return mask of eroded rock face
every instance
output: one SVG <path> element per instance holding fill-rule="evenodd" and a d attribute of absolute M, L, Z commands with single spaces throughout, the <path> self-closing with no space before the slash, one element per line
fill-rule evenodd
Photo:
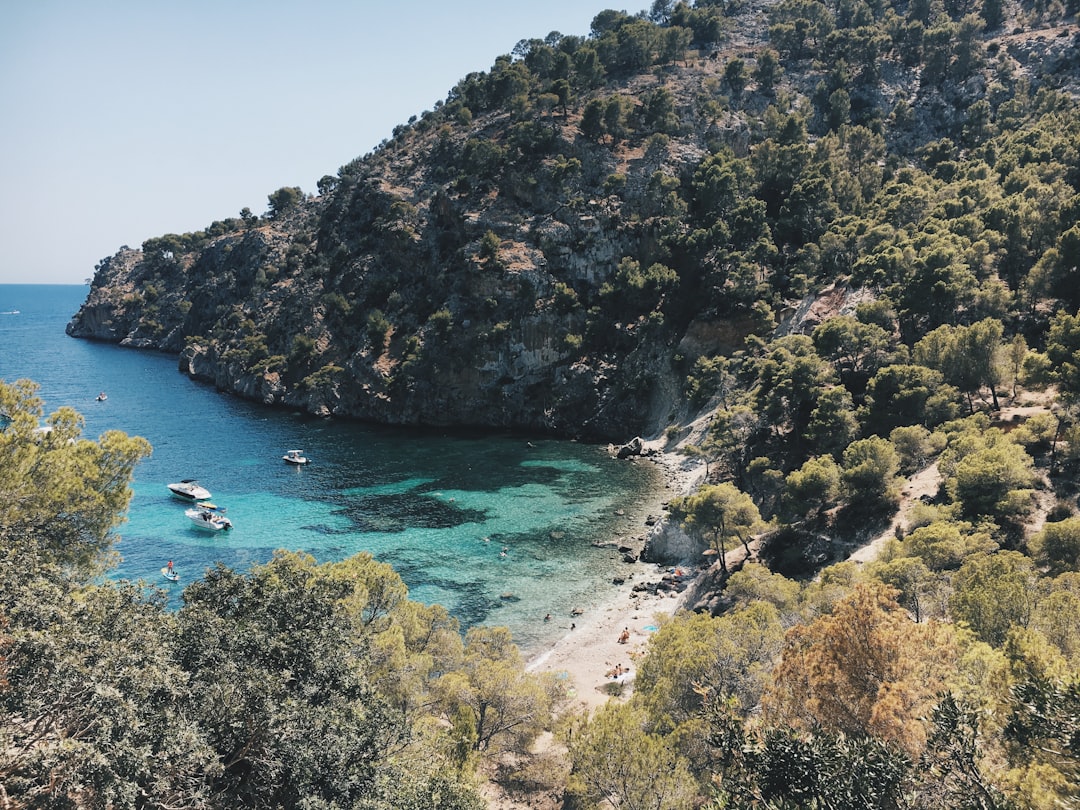
<path fill-rule="evenodd" d="M 95 275 L 87 300 L 66 327 L 67 335 L 119 343 L 131 337 L 140 324 L 143 300 L 137 291 L 137 283 L 133 273 L 143 257 L 141 251 L 122 248 L 118 253 L 103 262 Z"/>

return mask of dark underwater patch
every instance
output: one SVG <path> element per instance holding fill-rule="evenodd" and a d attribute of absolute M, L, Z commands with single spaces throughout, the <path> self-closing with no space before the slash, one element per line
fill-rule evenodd
<path fill-rule="evenodd" d="M 449 529 L 463 524 L 484 522 L 488 516 L 485 510 L 460 508 L 455 503 L 409 493 L 375 495 L 352 500 L 335 510 L 335 514 L 346 516 L 356 529 L 365 532 L 396 533 L 412 529 Z"/>

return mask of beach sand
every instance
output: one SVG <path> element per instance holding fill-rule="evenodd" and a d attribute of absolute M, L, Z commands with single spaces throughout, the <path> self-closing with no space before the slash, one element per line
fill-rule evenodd
<path fill-rule="evenodd" d="M 592 711 L 603 705 L 614 693 L 626 698 L 631 692 L 638 665 L 661 615 L 673 615 L 683 602 L 681 595 L 632 591 L 634 582 L 658 581 L 663 572 L 655 565 L 638 564 L 636 578 L 621 586 L 608 605 L 571 618 L 576 627 L 570 630 L 551 648 L 530 661 L 526 668 L 531 672 L 551 672 L 566 680 L 571 696 L 571 707 Z M 617 680 L 609 674 L 618 664 L 629 671 Z M 629 639 L 623 644 L 619 640 L 625 629 L 629 632 Z"/>
<path fill-rule="evenodd" d="M 531 672 L 551 672 L 565 680 L 572 696 L 571 708 L 581 708 L 591 712 L 602 705 L 614 694 L 626 699 L 632 691 L 638 663 L 644 654 L 650 637 L 658 626 L 660 616 L 671 616 L 682 607 L 684 593 L 634 591 L 635 585 L 660 581 L 668 569 L 662 566 L 640 562 L 618 572 L 626 581 L 618 586 L 605 604 L 578 615 L 559 616 L 554 619 L 571 627 L 552 647 L 530 659 L 526 669 Z M 661 495 L 671 497 L 689 493 L 701 478 L 702 466 L 680 455 L 662 452 L 649 457 L 659 468 L 665 480 Z M 609 674 L 619 665 L 628 671 L 617 680 Z M 630 637 L 623 643 L 619 639 L 625 629 Z"/>

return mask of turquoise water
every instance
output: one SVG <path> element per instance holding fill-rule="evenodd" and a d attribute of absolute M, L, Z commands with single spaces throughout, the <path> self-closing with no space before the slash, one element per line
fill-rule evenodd
<path fill-rule="evenodd" d="M 0 380 L 29 377 L 39 382 L 48 413 L 65 404 L 84 413 L 88 437 L 112 428 L 148 438 L 155 451 L 136 469 L 133 500 L 117 546 L 123 559 L 113 576 L 148 580 L 169 589 L 171 602 L 178 606 L 183 585 L 217 562 L 242 570 L 268 559 L 276 547 L 309 552 L 320 561 L 338 560 L 364 550 L 398 570 L 416 600 L 444 605 L 464 624 L 506 624 L 524 650 L 535 650 L 568 629 L 571 608 L 597 606 L 609 596 L 615 551 L 592 547 L 591 542 L 642 532 L 644 513 L 655 509 L 656 474 L 650 465 L 613 461 L 601 447 L 535 437 L 412 431 L 308 417 L 244 402 L 181 376 L 172 357 L 68 338 L 63 328 L 88 291 L 84 286 L 0 285 L 0 314 L 0 334 Z M 227 511 L 236 528 L 226 533 L 208 533 L 192 525 L 165 484 L 195 477 Z M 285 464 L 280 457 L 289 448 L 302 448 L 313 462 L 304 468 Z M 182 579 L 176 586 L 163 581 L 158 571 L 171 558 Z M 556 620 L 546 624 L 538 618 L 550 612 Z M 94 400 L 100 390 L 108 393 L 106 402 Z"/>

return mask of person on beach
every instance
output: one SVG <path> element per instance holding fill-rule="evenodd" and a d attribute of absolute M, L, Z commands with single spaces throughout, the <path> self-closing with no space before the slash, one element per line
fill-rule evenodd
<path fill-rule="evenodd" d="M 625 644 L 629 641 L 630 635 L 628 628 L 624 628 L 618 639 L 618 643 Z"/>

